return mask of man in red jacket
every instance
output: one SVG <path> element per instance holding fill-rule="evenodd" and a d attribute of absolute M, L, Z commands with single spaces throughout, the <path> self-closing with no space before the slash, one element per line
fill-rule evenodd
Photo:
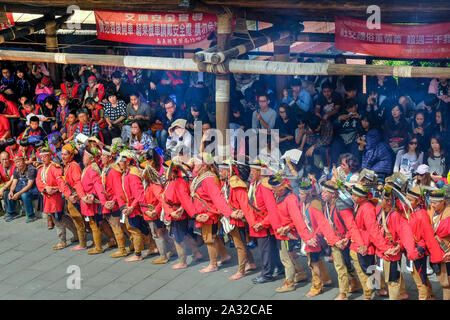
<path fill-rule="evenodd" d="M 364 256 L 367 252 L 367 247 L 363 242 L 362 237 L 354 219 L 352 208 L 347 204 L 342 201 L 338 194 L 338 187 L 334 181 L 327 181 L 321 184 L 322 189 L 323 211 L 325 219 L 321 220 L 318 215 L 318 228 L 326 239 L 326 241 L 331 248 L 331 254 L 333 258 L 333 262 L 338 276 L 338 281 L 340 293 L 334 300 L 347 300 L 347 294 L 361 290 L 361 285 L 357 279 L 355 270 L 351 262 L 350 255 L 350 251 L 357 252 Z M 331 232 L 327 232 L 328 228 L 331 228 Z"/>
<path fill-rule="evenodd" d="M 273 193 L 271 190 L 262 184 L 263 180 L 262 170 L 265 169 L 261 164 L 256 163 L 250 165 L 251 170 L 250 175 L 252 179 L 249 190 L 249 202 L 253 210 L 253 215 L 245 216 L 249 225 L 249 236 L 256 238 L 261 257 L 262 266 L 261 275 L 253 279 L 253 283 L 264 283 L 272 281 L 275 267 L 280 269 L 283 268 L 280 259 L 276 244 L 276 239 L 271 225 L 269 219 L 269 211 L 273 215 L 278 215 L 278 210 Z"/>
<path fill-rule="evenodd" d="M 308 245 L 307 240 L 308 239 L 302 238 L 302 249 L 306 252 L 308 260 L 308 265 L 312 274 L 312 285 L 310 291 L 305 295 L 308 297 L 312 297 L 322 293 L 324 285 L 328 285 L 332 283 L 329 273 L 324 264 L 322 257 L 325 253 L 327 245 L 325 244 L 321 244 L 319 237 L 323 237 L 323 232 L 320 230 L 318 221 L 323 220 L 322 205 L 319 199 L 313 197 L 313 186 L 310 180 L 308 179 L 302 182 L 299 187 L 299 198 L 300 202 L 299 206 L 301 219 L 303 220 L 309 231 L 313 234 L 316 244 Z"/>
<path fill-rule="evenodd" d="M 350 251 L 350 255 L 353 261 L 361 284 L 363 288 L 364 296 L 364 300 L 371 300 L 373 291 L 374 290 L 367 285 L 370 281 L 369 278 L 372 274 L 373 268 L 376 264 L 375 257 L 375 250 L 377 249 L 385 255 L 392 255 L 395 247 L 384 238 L 378 226 L 376 215 L 375 207 L 368 199 L 368 189 L 359 184 L 355 184 L 352 189 L 352 199 L 355 204 L 355 210 L 356 214 L 355 219 L 356 224 L 362 236 L 365 246 L 367 246 L 367 254 L 363 255 L 352 250 Z"/>
<path fill-rule="evenodd" d="M 377 250 L 378 265 L 384 272 L 384 279 L 388 286 L 390 300 L 403 300 L 409 298 L 406 292 L 405 283 L 402 276 L 400 263 L 402 255 L 401 251 L 406 249 L 408 259 L 413 260 L 418 258 L 419 254 L 416 248 L 413 234 L 407 220 L 398 212 L 399 208 L 395 205 L 396 201 L 391 184 L 387 184 L 384 190 L 384 196 L 382 199 L 381 205 L 376 207 L 377 219 L 379 227 L 382 231 L 384 238 L 392 244 L 395 248 L 392 255 L 388 256 Z M 388 183 L 389 178 L 385 179 Z"/>
<path fill-rule="evenodd" d="M 444 260 L 439 264 L 430 263 L 436 273 L 436 275 L 443 289 L 443 300 L 450 300 L 450 225 L 450 191 L 447 187 L 445 197 L 441 190 L 432 192 L 429 198 L 431 202 L 431 209 L 430 216 L 433 227 L 435 233 L 435 237 L 439 244 L 444 255 Z"/>
<path fill-rule="evenodd" d="M 144 220 L 148 223 L 158 249 L 160 256 L 152 261 L 152 264 L 163 264 L 168 263 L 169 259 L 174 254 L 174 245 L 172 240 L 168 235 L 164 221 L 161 221 L 162 207 L 163 200 L 162 197 L 164 191 L 160 176 L 154 167 L 152 162 L 146 161 L 139 166 L 144 167 L 144 170 L 142 176 L 147 185 L 145 191 L 145 197 L 146 207 L 142 208 Z M 169 249 L 173 249 L 170 252 Z"/>
<path fill-rule="evenodd" d="M 101 159 L 103 166 L 99 182 L 103 189 L 99 196 L 102 207 L 102 213 L 106 218 L 110 225 L 114 234 L 118 249 L 116 252 L 110 254 L 110 257 L 115 258 L 124 257 L 128 255 L 128 254 L 125 248 L 125 236 L 121 226 L 120 219 L 121 213 L 119 208 L 125 205 L 125 197 L 123 193 L 121 177 L 122 173 L 118 165 L 114 163 L 114 156 L 110 146 L 103 146 L 102 150 Z"/>
<path fill-rule="evenodd" d="M 431 263 L 441 263 L 443 260 L 443 254 L 438 242 L 435 238 L 435 234 L 428 214 L 426 210 L 422 208 L 423 200 L 421 194 L 421 190 L 419 186 L 415 186 L 415 187 L 408 189 L 406 195 L 412 207 L 412 213 L 410 209 L 401 210 L 408 222 L 412 230 L 416 244 L 416 247 L 421 257 L 413 261 L 409 260 L 407 263 L 410 269 L 412 269 L 412 275 L 418 289 L 419 295 L 419 300 L 423 300 L 434 299 L 433 294 L 432 287 L 427 275 L 426 268 L 427 254 L 429 253 Z"/>
<path fill-rule="evenodd" d="M 43 196 L 43 213 L 49 215 L 55 224 L 60 242 L 51 248 L 54 250 L 59 250 L 64 248 L 67 246 L 66 239 L 66 228 L 70 230 L 74 235 L 71 241 L 73 243 L 76 239 L 76 230 L 71 220 L 63 211 L 63 202 L 59 186 L 59 181 L 62 180 L 62 171 L 59 165 L 51 161 L 51 150 L 45 147 L 40 149 L 39 154 L 43 164 L 39 169 L 37 174 L 36 181 L 37 188 Z"/>
<path fill-rule="evenodd" d="M 62 147 L 61 155 L 64 166 L 63 169 L 63 175 L 62 179 L 58 180 L 58 185 L 66 200 L 67 209 L 69 215 L 72 219 L 76 228 L 79 240 L 79 244 L 71 249 L 73 251 L 78 251 L 87 249 L 86 238 L 86 228 L 83 217 L 80 212 L 81 210 L 79 204 L 80 199 L 86 195 L 81 184 L 81 167 L 73 159 L 75 150 L 71 144 L 67 144 Z"/>
<path fill-rule="evenodd" d="M 119 165 L 122 172 L 122 184 L 123 194 L 125 197 L 125 203 L 120 208 L 122 214 L 122 218 L 125 222 L 127 229 L 131 233 L 134 249 L 134 256 L 133 256 L 124 260 L 128 262 L 141 261 L 144 260 L 141 253 L 144 249 L 144 237 L 149 235 L 150 232 L 148 226 L 143 219 L 140 207 L 145 204 L 143 183 L 142 183 L 139 170 L 137 166 L 138 162 L 134 154 L 128 150 L 120 152 Z M 116 194 L 116 196 L 120 196 L 120 194 Z"/>
<path fill-rule="evenodd" d="M 301 215 L 300 208 L 297 197 L 292 191 L 289 181 L 273 175 L 268 181 L 269 186 L 271 187 L 274 193 L 279 215 L 273 217 L 269 215 L 272 227 L 276 230 L 275 236 L 277 240 L 277 245 L 279 252 L 281 261 L 284 266 L 286 278 L 283 285 L 275 290 L 278 292 L 286 292 L 295 290 L 295 284 L 294 280 L 296 275 L 296 270 L 302 269 L 298 256 L 294 257 L 289 253 L 292 249 L 294 245 L 294 240 L 298 240 L 299 237 L 310 246 L 315 247 L 318 245 L 313 233 L 309 231 Z"/>
<path fill-rule="evenodd" d="M 172 266 L 172 269 L 182 269 L 187 268 L 187 246 L 189 246 L 193 254 L 193 261 L 198 261 L 202 259 L 202 255 L 192 236 L 188 232 L 188 218 L 196 216 L 196 211 L 189 193 L 188 178 L 181 166 L 176 164 L 172 160 L 166 173 L 167 182 L 161 196 L 162 202 L 162 208 L 164 211 L 164 220 L 170 223 L 170 229 L 169 234 L 174 240 L 175 247 L 178 255 L 178 263 Z"/>
<path fill-rule="evenodd" d="M 196 221 L 196 227 L 201 227 L 202 236 L 203 240 L 207 246 L 210 262 L 208 266 L 199 271 L 203 273 L 218 271 L 218 266 L 217 259 L 220 253 L 222 260 L 229 260 L 229 255 L 225 249 L 223 241 L 217 234 L 219 216 L 222 215 L 227 218 L 240 219 L 244 216 L 240 210 L 232 210 L 229 206 L 220 189 L 220 183 L 218 177 L 213 173 L 212 168 L 213 161 L 211 156 L 203 153 L 195 159 L 194 172 L 196 175 L 190 185 L 190 193 L 193 200 L 196 213 L 194 217 Z"/>
<path fill-rule="evenodd" d="M 226 163 L 219 165 L 220 178 L 222 182 L 222 192 L 233 210 L 241 210 L 243 214 L 243 219 L 229 219 L 229 223 L 234 227 L 229 233 L 237 250 L 238 258 L 238 271 L 228 279 L 232 280 L 236 280 L 245 276 L 245 272 L 251 270 L 256 270 L 256 265 L 253 256 L 246 244 L 245 223 L 244 218 L 248 220 L 248 217 L 253 214 L 252 209 L 248 202 L 248 189 L 247 184 L 243 181 L 247 181 L 249 174 L 249 167 L 244 165 L 232 163 L 230 173 L 230 164 Z"/>

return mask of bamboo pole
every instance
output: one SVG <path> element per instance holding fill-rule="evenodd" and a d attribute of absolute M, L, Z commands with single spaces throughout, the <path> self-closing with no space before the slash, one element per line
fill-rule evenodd
<path fill-rule="evenodd" d="M 268 74 L 277 75 L 367 75 L 371 76 L 379 75 L 405 77 L 440 78 L 450 78 L 450 68 L 438 67 L 389 66 L 379 65 L 333 64 L 325 63 L 307 63 L 243 60 L 234 59 L 229 61 L 229 72 L 234 73 Z M 198 65 L 191 59 L 166 58 L 139 56 L 101 55 L 93 54 L 75 54 L 63 53 L 35 52 L 15 50 L 0 50 L 0 60 L 20 61 L 43 62 L 66 64 L 88 64 L 134 68 L 161 70 L 200 71 Z"/>
<path fill-rule="evenodd" d="M 216 85 L 215 99 L 216 105 L 216 127 L 222 135 L 222 139 L 218 138 L 218 149 L 220 159 L 225 159 L 230 154 L 229 150 L 230 146 L 224 139 L 226 139 L 226 131 L 229 127 L 230 101 L 230 75 L 228 71 L 223 74 L 217 74 L 215 83 Z M 218 20 L 217 35 L 217 49 L 221 52 L 226 50 L 229 46 L 231 34 L 233 13 L 229 10 L 226 10 L 226 12 L 217 16 Z"/>

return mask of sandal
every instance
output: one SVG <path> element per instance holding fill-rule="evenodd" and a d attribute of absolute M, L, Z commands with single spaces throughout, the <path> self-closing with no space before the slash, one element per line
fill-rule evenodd
<path fill-rule="evenodd" d="M 65 243 L 59 242 L 61 243 L 57 243 L 59 244 L 53 246 L 52 249 L 55 250 L 59 250 L 63 249 L 68 245 Z"/>

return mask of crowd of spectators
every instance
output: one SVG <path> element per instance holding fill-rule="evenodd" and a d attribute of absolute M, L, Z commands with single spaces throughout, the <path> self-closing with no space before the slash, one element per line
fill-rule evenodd
<path fill-rule="evenodd" d="M 282 97 L 278 98 L 275 86 L 275 76 L 247 74 L 233 74 L 231 78 L 230 107 L 230 129 L 253 129 L 267 131 L 273 140 L 262 152 L 275 166 L 286 151 L 294 149 L 302 150 L 302 156 L 293 166 L 291 181 L 298 180 L 307 172 L 318 177 L 340 173 L 347 182 L 363 168 L 374 171 L 381 180 L 394 172 L 400 172 L 418 184 L 438 185 L 446 182 L 450 158 L 450 139 L 448 126 L 450 97 L 450 79 L 397 78 L 382 76 L 367 77 L 363 94 L 363 77 L 351 76 L 290 76 L 288 87 L 283 90 Z M 38 163 L 35 152 L 36 145 L 47 141 L 55 152 L 54 161 L 61 162 L 61 145 L 71 142 L 79 132 L 89 137 L 95 136 L 100 144 L 111 145 L 113 139 L 120 137 L 125 144 L 143 154 L 149 148 L 155 148 L 165 158 L 169 157 L 170 151 L 180 147 L 194 150 L 194 127 L 200 124 L 202 135 L 200 149 L 207 143 L 210 129 L 215 127 L 214 75 L 209 73 L 134 69 L 107 66 L 65 65 L 61 73 L 61 83 L 51 78 L 48 66 L 44 63 L 1 62 L 2 76 L 0 86 L 0 150 L 4 150 L 1 156 L 0 173 L 2 181 L 0 192 L 6 200 L 35 189 L 35 184 L 28 185 L 27 180 L 34 180 L 36 173 L 32 166 Z M 12 162 L 18 152 L 26 153 L 27 159 L 21 169 Z M 334 63 L 345 63 L 345 58 L 338 56 Z"/>

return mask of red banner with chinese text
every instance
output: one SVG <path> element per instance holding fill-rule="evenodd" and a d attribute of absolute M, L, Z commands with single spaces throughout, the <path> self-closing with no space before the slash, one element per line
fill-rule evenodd
<path fill-rule="evenodd" d="M 346 17 L 336 17 L 335 22 L 335 49 L 384 57 L 401 58 L 446 58 L 450 57 L 450 22 L 424 25 L 404 25 L 382 24 L 380 29 L 368 29 L 365 20 L 359 20 Z"/>
<path fill-rule="evenodd" d="M 197 13 L 193 12 L 185 13 L 164 13 L 160 12 L 156 13 L 122 12 L 110 11 L 94 11 L 96 22 L 98 39 L 128 43 L 165 46 L 182 45 L 195 43 L 204 40 L 213 32 L 217 29 L 217 16 L 213 14 Z"/>
<path fill-rule="evenodd" d="M 13 14 L 9 12 L 7 12 L 6 15 L 6 21 L 4 21 L 0 22 L 0 30 L 8 29 L 9 28 L 15 25 L 13 17 Z"/>

